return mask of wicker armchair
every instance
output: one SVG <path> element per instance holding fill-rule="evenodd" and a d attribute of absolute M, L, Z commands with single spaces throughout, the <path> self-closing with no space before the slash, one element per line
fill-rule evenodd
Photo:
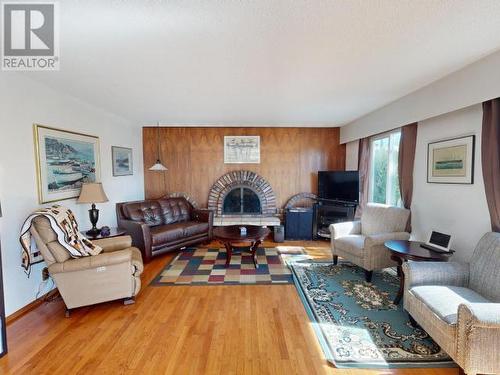
<path fill-rule="evenodd" d="M 415 321 L 419 323 L 468 375 L 500 373 L 500 233 L 489 232 L 483 236 L 476 248 L 469 264 L 462 264 L 451 262 L 407 262 L 403 264 L 405 281 L 404 307 Z"/>

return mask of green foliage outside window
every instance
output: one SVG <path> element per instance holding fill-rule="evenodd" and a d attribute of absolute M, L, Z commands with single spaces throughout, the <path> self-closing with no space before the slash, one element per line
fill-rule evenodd
<path fill-rule="evenodd" d="M 388 164 L 387 151 L 387 145 L 384 146 L 381 141 L 385 141 L 383 140 L 373 142 L 381 145 L 374 150 L 373 171 L 373 195 L 372 200 L 376 203 L 386 203 L 387 175 Z"/>
<path fill-rule="evenodd" d="M 401 202 L 398 175 L 398 160 L 400 136 L 400 132 L 395 132 L 385 137 L 374 140 L 372 144 L 373 150 L 372 156 L 371 185 L 371 197 L 370 201 L 378 203 L 401 206 Z"/>

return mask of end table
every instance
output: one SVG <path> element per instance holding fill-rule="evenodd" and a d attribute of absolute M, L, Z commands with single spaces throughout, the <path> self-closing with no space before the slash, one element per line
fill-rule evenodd
<path fill-rule="evenodd" d="M 437 252 L 421 247 L 422 242 L 403 240 L 392 240 L 385 242 L 384 246 L 391 252 L 391 259 L 398 263 L 398 275 L 400 278 L 400 285 L 399 290 L 393 302 L 395 305 L 399 304 L 404 292 L 404 275 L 402 269 L 402 263 L 409 260 L 416 261 L 448 261 L 453 252 L 445 253 Z"/>
<path fill-rule="evenodd" d="M 110 227 L 110 234 L 106 236 L 102 236 L 100 233 L 94 236 L 86 235 L 89 240 L 95 240 L 107 238 L 122 236 L 127 234 L 127 233 L 124 229 L 115 227 Z M 84 233 L 85 233 L 85 231 L 81 232 Z"/>

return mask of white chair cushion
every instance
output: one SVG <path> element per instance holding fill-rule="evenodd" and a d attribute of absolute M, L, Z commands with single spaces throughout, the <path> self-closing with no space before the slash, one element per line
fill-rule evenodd
<path fill-rule="evenodd" d="M 365 239 L 365 235 L 348 235 L 339 238 L 334 241 L 334 248 L 354 255 L 357 257 L 362 257 L 363 253 Z"/>
<path fill-rule="evenodd" d="M 491 302 L 474 291 L 468 288 L 453 286 L 443 286 L 429 285 L 427 286 L 418 286 L 411 288 L 410 292 L 423 302 L 426 305 L 442 320 L 449 324 L 456 324 L 457 320 L 458 307 L 460 304 L 475 303 L 486 303 Z"/>
<path fill-rule="evenodd" d="M 369 235 L 396 232 L 404 232 L 405 230 L 410 212 L 408 209 L 392 206 L 370 203 L 363 209 L 363 213 L 361 219 L 361 233 L 364 235 Z"/>

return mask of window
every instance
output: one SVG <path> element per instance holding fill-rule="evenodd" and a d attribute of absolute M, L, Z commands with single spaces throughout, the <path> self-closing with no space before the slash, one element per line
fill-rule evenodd
<path fill-rule="evenodd" d="M 398 159 L 400 138 L 401 134 L 399 130 L 383 134 L 372 138 L 371 143 L 370 188 L 369 201 L 372 202 L 398 206 L 402 205 L 399 186 L 398 175 Z"/>

